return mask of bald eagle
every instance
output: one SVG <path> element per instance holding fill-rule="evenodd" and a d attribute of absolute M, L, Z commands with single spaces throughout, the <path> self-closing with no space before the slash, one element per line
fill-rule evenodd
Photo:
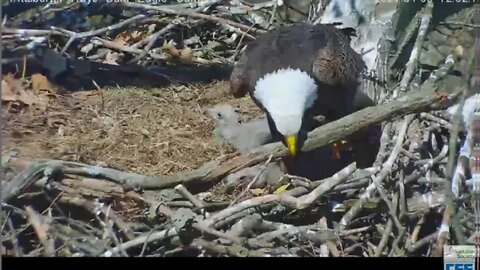
<path fill-rule="evenodd" d="M 334 121 L 354 111 L 354 102 L 359 83 L 359 78 L 366 65 L 361 56 L 350 47 L 351 36 L 355 35 L 353 28 L 338 29 L 332 24 L 298 24 L 296 25 L 280 27 L 259 36 L 247 45 L 234 67 L 230 77 L 230 92 L 234 97 L 239 98 L 249 93 L 253 101 L 266 113 L 271 134 L 275 141 L 281 141 L 288 149 L 291 156 L 295 156 L 298 150 L 302 148 L 308 133 L 319 125 L 314 116 L 323 115 L 327 121 Z"/>

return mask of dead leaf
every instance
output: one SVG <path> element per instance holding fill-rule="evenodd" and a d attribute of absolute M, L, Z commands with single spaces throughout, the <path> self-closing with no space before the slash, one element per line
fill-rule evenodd
<path fill-rule="evenodd" d="M 17 101 L 29 106 L 34 103 L 34 96 L 32 91 L 27 91 L 22 81 L 16 78 L 11 74 L 7 74 L 2 81 L 2 101 Z"/>
<path fill-rule="evenodd" d="M 142 31 L 138 31 L 136 30 L 131 33 L 131 37 L 136 40 L 137 40 L 141 39 L 144 35 L 144 32 Z"/>
<path fill-rule="evenodd" d="M 164 43 L 162 47 L 162 50 L 170 54 L 171 56 L 176 57 L 180 57 L 181 53 L 180 52 L 176 47 L 175 41 L 171 40 L 167 42 L 165 40 Z"/>
<path fill-rule="evenodd" d="M 192 52 L 190 48 L 186 47 L 186 48 L 179 51 L 180 53 L 180 59 L 185 63 L 192 63 L 193 61 L 193 56 Z"/>
<path fill-rule="evenodd" d="M 276 189 L 273 193 L 273 194 L 277 194 L 285 192 L 290 185 L 290 183 L 283 185 Z"/>
<path fill-rule="evenodd" d="M 16 100 L 15 97 L 16 96 L 13 92 L 10 86 L 6 81 L 5 79 L 1 81 L 2 91 L 2 100 L 5 101 L 14 101 Z"/>
<path fill-rule="evenodd" d="M 54 92 L 54 87 L 46 77 L 40 74 L 33 74 L 31 78 L 32 86 L 32 88 L 35 93 L 37 93 L 40 91 L 46 91 L 52 93 Z"/>
<path fill-rule="evenodd" d="M 125 31 L 119 34 L 114 40 L 115 43 L 121 44 L 125 46 L 129 46 L 130 43 L 134 43 L 140 41 L 146 35 L 145 31 L 141 31 L 136 30 L 132 31 Z"/>
<path fill-rule="evenodd" d="M 103 63 L 114 65 L 118 65 L 117 61 L 118 59 L 119 54 L 117 53 L 113 53 L 112 51 L 108 51 L 108 52 Z"/>
<path fill-rule="evenodd" d="M 259 188 L 257 189 L 251 189 L 249 190 L 252 195 L 256 196 L 260 196 L 265 194 L 266 190 L 264 189 Z"/>
<path fill-rule="evenodd" d="M 112 41 L 118 44 L 125 45 L 123 46 L 128 46 L 128 42 L 131 38 L 131 37 L 130 33 L 126 32 L 120 34 Z"/>

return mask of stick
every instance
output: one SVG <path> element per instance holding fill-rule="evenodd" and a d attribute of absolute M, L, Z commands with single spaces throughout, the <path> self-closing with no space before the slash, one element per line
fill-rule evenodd
<path fill-rule="evenodd" d="M 461 115 L 465 101 L 467 92 L 465 89 L 461 98 L 459 106 L 454 116 L 453 131 L 449 143 L 449 154 L 446 175 L 447 180 L 446 195 L 446 205 L 440 229 L 438 233 L 438 238 L 434 249 L 432 252 L 432 256 L 442 256 L 443 247 L 450 236 L 449 229 L 451 225 L 455 231 L 455 236 L 457 237 L 457 241 L 461 244 L 465 244 L 466 240 L 463 233 L 455 213 L 456 209 L 453 200 L 453 193 L 451 189 L 451 180 L 454 175 L 454 163 L 459 129 L 459 125 L 461 121 Z"/>
<path fill-rule="evenodd" d="M 42 244 L 44 246 L 45 252 L 47 256 L 54 256 L 55 252 L 54 239 L 50 238 L 48 233 L 49 229 L 49 224 L 43 220 L 44 216 L 39 215 L 32 207 L 28 206 L 25 209 L 28 216 L 28 220 L 34 229 L 39 240 Z"/>
<path fill-rule="evenodd" d="M 424 214 L 419 219 L 416 225 L 415 226 L 411 236 L 411 243 L 413 244 L 417 242 L 419 234 L 420 234 L 421 229 L 424 224 L 426 219 Z"/>
<path fill-rule="evenodd" d="M 250 29 L 250 27 L 233 21 L 211 15 L 202 14 L 197 12 L 186 10 L 176 10 L 167 8 L 160 6 L 155 6 L 137 3 L 130 2 L 128 3 L 118 3 L 118 5 L 125 7 L 141 9 L 146 10 L 153 10 L 157 11 L 161 13 L 172 15 L 186 16 L 208 20 L 223 24 L 225 24 L 239 28 L 245 31 L 249 30 L 255 33 L 265 33 L 265 30 L 255 29 Z"/>
<path fill-rule="evenodd" d="M 3 28 L 2 30 L 2 34 L 14 34 L 24 36 L 46 35 L 61 35 L 70 36 L 64 32 L 57 30 L 52 28 L 51 30 L 35 29 L 19 29 L 7 28 Z"/>
<path fill-rule="evenodd" d="M 216 230 L 210 227 L 206 227 L 201 224 L 197 223 L 195 223 L 191 226 L 196 229 L 200 231 L 217 237 L 226 239 L 236 244 L 242 245 L 243 243 L 242 239 L 239 238 Z"/>
<path fill-rule="evenodd" d="M 426 245 L 430 243 L 434 242 L 438 235 L 438 232 L 435 232 L 419 240 L 407 248 L 407 252 L 412 253 Z"/>
<path fill-rule="evenodd" d="M 417 64 L 422 50 L 422 48 L 426 35 L 432 16 L 433 5 L 433 1 L 427 2 L 427 6 L 421 19 L 420 26 L 418 32 L 417 38 L 416 40 L 408 62 L 406 66 L 406 69 L 402 78 L 399 88 L 395 89 L 393 94 L 393 98 L 395 98 L 401 93 L 406 92 L 408 85 L 412 78 L 416 68 L 417 68 Z"/>
<path fill-rule="evenodd" d="M 276 202 L 282 203 L 295 209 L 304 209 L 313 203 L 313 202 L 342 181 L 346 179 L 356 168 L 356 164 L 353 163 L 348 166 L 337 173 L 328 181 L 324 181 L 324 183 L 306 195 L 297 198 L 283 193 L 258 197 L 243 201 L 242 202 L 225 209 L 213 215 L 204 221 L 203 220 L 204 225 L 209 227 L 222 220 L 230 216 L 249 208 L 269 203 Z"/>
<path fill-rule="evenodd" d="M 240 257 L 263 257 L 267 256 L 263 252 L 254 250 L 249 250 L 243 247 L 236 245 L 230 246 L 226 246 L 215 243 L 209 242 L 202 239 L 196 239 L 190 244 L 200 249 L 206 249 L 212 252 L 223 254 L 227 254 L 231 256 Z"/>
<path fill-rule="evenodd" d="M 380 146 L 379 151 L 376 157 L 376 159 L 374 163 L 374 166 L 380 166 L 383 162 L 387 154 L 387 147 L 390 143 L 391 142 L 391 138 L 390 134 L 392 129 L 392 124 L 393 123 L 389 122 L 384 126 L 380 140 Z"/>
<path fill-rule="evenodd" d="M 200 208 L 203 209 L 204 207 L 204 203 L 198 199 L 186 189 L 183 185 L 180 184 L 175 187 L 175 188 L 181 195 L 192 203 L 194 207 Z"/>
<path fill-rule="evenodd" d="M 117 30 L 142 19 L 146 18 L 146 16 L 142 14 L 140 14 L 133 17 L 126 19 L 126 20 L 113 25 L 102 28 L 101 29 L 93 30 L 85 32 L 78 33 L 70 32 L 70 38 L 67 42 L 63 49 L 62 48 L 61 54 L 65 53 L 68 48 L 76 39 L 80 39 L 99 35 L 109 31 Z M 61 30 L 56 28 L 52 27 L 52 29 L 57 30 Z"/>
<path fill-rule="evenodd" d="M 248 208 L 228 217 L 215 223 L 213 227 L 218 228 L 224 227 L 228 224 L 232 223 L 237 220 L 249 215 L 251 215 L 259 211 L 255 208 Z M 308 189 L 301 187 L 297 187 L 282 193 L 285 195 L 294 196 L 292 197 L 297 197 L 302 195 L 308 193 Z M 259 207 L 260 211 L 267 210 L 271 209 L 271 205 L 266 204 L 264 205 L 260 205 Z"/>
<path fill-rule="evenodd" d="M 404 183 L 405 184 L 409 184 L 419 179 L 420 177 L 446 157 L 448 153 L 448 146 L 445 145 L 437 156 L 431 159 L 421 167 L 413 172 L 413 173 L 405 178 Z"/>
<path fill-rule="evenodd" d="M 133 59 L 128 62 L 131 63 L 135 63 L 137 62 L 147 55 L 149 51 L 152 47 L 159 37 L 163 35 L 169 31 L 177 25 L 178 25 L 179 21 L 174 21 L 152 35 L 149 41 L 145 47 L 144 48 L 142 52 Z"/>
<path fill-rule="evenodd" d="M 272 156 L 270 156 L 268 160 L 264 163 L 262 167 L 252 180 L 242 192 L 230 203 L 230 207 L 231 206 L 234 204 L 245 195 L 252 186 L 257 182 L 260 177 L 261 174 L 265 171 L 266 167 L 270 162 L 272 158 Z"/>
<path fill-rule="evenodd" d="M 445 127 L 450 130 L 452 130 L 453 127 L 452 124 L 445 120 L 430 113 L 421 113 L 420 116 L 421 117 L 431 121 L 437 122 L 439 124 Z"/>
<path fill-rule="evenodd" d="M 149 233 L 147 234 L 130 241 L 122 243 L 122 244 L 111 249 L 103 253 L 104 258 L 105 257 L 110 257 L 119 252 L 121 249 L 125 250 L 144 244 L 144 242 L 148 242 L 159 241 L 164 239 L 168 237 L 171 237 L 176 236 L 176 230 L 175 228 L 171 228 L 169 229 L 163 230 L 159 232 Z"/>
<path fill-rule="evenodd" d="M 387 160 L 383 165 L 383 167 L 378 176 L 374 178 L 373 183 L 368 186 L 365 191 L 360 197 L 360 198 L 350 210 L 344 215 L 340 221 L 339 225 L 341 230 L 345 229 L 349 222 L 360 212 L 367 200 L 367 199 L 372 197 L 373 193 L 378 185 L 387 177 L 390 172 L 393 165 L 398 156 L 403 145 L 403 143 L 408 126 L 408 125 L 413 119 L 413 115 L 408 115 L 410 116 L 405 117 L 399 132 L 396 143 L 389 158 Z"/>
<path fill-rule="evenodd" d="M 381 239 L 380 242 L 375 250 L 374 255 L 374 257 L 379 257 L 382 253 L 386 246 L 390 237 L 391 231 L 392 233 L 393 224 L 392 219 L 389 219 Z"/>

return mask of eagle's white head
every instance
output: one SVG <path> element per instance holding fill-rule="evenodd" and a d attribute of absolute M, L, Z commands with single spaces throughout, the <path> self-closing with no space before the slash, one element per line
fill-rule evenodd
<path fill-rule="evenodd" d="M 272 73 L 267 74 L 258 80 L 255 86 L 254 97 L 263 105 L 270 115 L 279 133 L 283 135 L 287 146 L 291 154 L 295 156 L 297 149 L 297 137 L 301 127 L 304 114 L 306 110 L 312 106 L 317 97 L 317 85 L 314 79 L 307 73 L 298 69 L 287 68 L 278 70 Z"/>

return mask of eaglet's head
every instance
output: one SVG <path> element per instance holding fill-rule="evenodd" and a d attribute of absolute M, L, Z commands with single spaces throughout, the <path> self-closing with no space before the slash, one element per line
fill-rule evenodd
<path fill-rule="evenodd" d="M 298 138 L 301 132 L 307 134 L 301 130 L 303 117 L 306 110 L 312 106 L 317 96 L 317 85 L 314 79 L 310 77 L 307 73 L 297 69 L 286 68 L 278 70 L 272 73 L 268 73 L 256 82 L 254 96 L 264 107 L 270 120 L 269 124 L 273 136 L 283 136 L 282 141 L 288 148 L 291 155 L 294 157 L 301 146 Z"/>

